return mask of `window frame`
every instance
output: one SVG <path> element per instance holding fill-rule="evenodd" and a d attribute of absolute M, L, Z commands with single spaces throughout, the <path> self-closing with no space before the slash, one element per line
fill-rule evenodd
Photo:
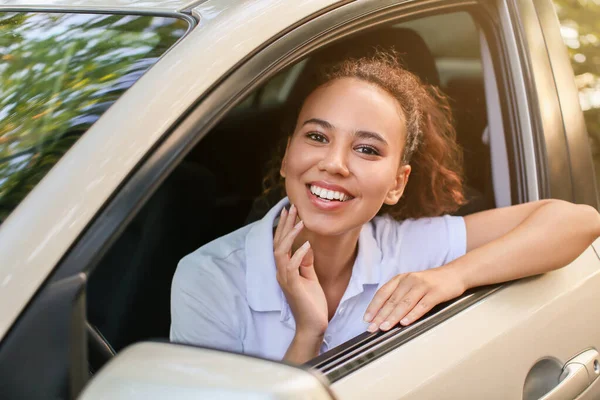
<path fill-rule="evenodd" d="M 306 29 L 313 38 L 313 42 L 305 43 L 291 54 L 285 50 L 290 47 L 289 38 L 294 32 L 260 52 L 263 58 L 269 53 L 276 53 L 282 48 L 281 53 L 289 53 L 267 72 L 264 68 L 255 68 L 260 74 L 236 95 L 228 97 L 222 94 L 225 84 L 218 86 L 180 126 L 167 141 L 171 140 L 182 128 L 197 132 L 187 150 L 191 150 L 212 127 L 250 93 L 283 69 L 296 62 L 308 53 L 329 43 L 368 27 L 419 17 L 441 12 L 470 11 L 469 7 L 476 4 L 471 0 L 441 0 L 424 5 L 410 3 L 384 8 L 385 17 L 375 16 L 372 21 L 368 21 L 370 14 L 365 15 L 363 20 L 358 19 L 341 25 L 339 34 L 334 31 L 323 37 L 311 32 L 322 32 L 322 30 L 308 27 L 314 20 L 301 27 L 299 31 Z M 389 332 L 365 333 L 310 361 L 307 366 L 321 370 L 332 382 L 345 376 L 352 371 L 385 354 L 398 346 L 436 326 L 440 323 L 499 289 L 499 285 L 474 290 L 453 301 L 438 307 L 417 323 L 405 328 L 395 328 Z M 256 61 L 257 66 L 265 61 L 253 58 L 227 78 L 241 83 L 244 70 Z M 225 103 L 219 113 L 211 114 L 208 104 Z M 515 195 L 517 202 L 524 201 L 526 197 L 524 192 Z M 361 10 L 356 4 L 352 4 L 347 14 L 351 16 L 355 11 L 351 7 Z M 319 18 L 333 16 L 342 11 L 341 8 Z M 179 157 L 185 156 L 186 151 L 182 148 Z M 331 26 L 331 23 L 323 23 L 324 26 Z M 213 101 L 213 96 L 220 99 Z M 246 77 L 254 75 L 249 72 Z"/>
<path fill-rule="evenodd" d="M 41 307 L 40 301 L 52 286 L 72 277 L 86 275 L 90 272 L 145 203 L 179 163 L 217 123 L 227 113 L 247 95 L 280 71 L 314 50 L 357 31 L 381 24 L 408 19 L 432 13 L 456 11 L 485 11 L 486 7 L 475 0 L 434 0 L 420 3 L 409 1 L 398 4 L 392 0 L 376 3 L 364 2 L 344 3 L 328 9 L 286 32 L 282 36 L 249 55 L 230 74 L 215 82 L 213 89 L 198 99 L 197 106 L 186 115 L 182 116 L 180 121 L 150 153 L 91 223 L 88 228 L 59 264 L 23 314 Z M 498 90 L 504 106 L 502 116 L 505 127 L 513 128 L 507 136 L 511 182 L 518 190 L 513 190 L 513 203 L 536 199 L 536 191 L 529 191 L 532 184 L 538 185 L 531 177 L 531 151 L 524 149 L 520 137 L 530 133 L 521 131 L 523 120 L 519 120 L 514 99 L 521 90 L 512 86 L 513 78 L 506 64 L 498 63 L 497 53 L 504 54 L 502 35 L 493 9 L 487 16 L 491 26 L 483 27 L 484 32 L 491 31 L 495 36 L 486 35 L 497 71 Z M 378 357 L 435 326 L 497 290 L 499 286 L 478 289 L 453 302 L 452 306 L 443 308 L 439 313 L 407 328 L 399 328 L 393 332 L 369 334 L 364 337 L 360 336 L 332 350 L 344 351 L 351 345 L 362 361 L 354 365 L 359 368 L 375 359 L 369 351 L 365 351 L 361 344 L 374 345 L 387 348 Z M 325 369 L 332 361 L 318 358 L 319 369 Z M 342 368 L 342 373 L 334 378 L 339 379 L 352 371 Z M 12 334 L 23 319 L 20 317 L 10 330 Z"/>

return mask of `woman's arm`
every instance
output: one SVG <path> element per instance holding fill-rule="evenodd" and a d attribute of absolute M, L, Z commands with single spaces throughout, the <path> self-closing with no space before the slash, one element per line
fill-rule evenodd
<path fill-rule="evenodd" d="M 369 330 L 387 330 L 399 322 L 404 325 L 410 324 L 438 304 L 456 297 L 469 288 L 512 280 L 542 273 L 568 265 L 600 235 L 600 215 L 592 206 L 578 205 L 558 200 L 544 200 L 516 206 L 486 211 L 465 217 L 467 233 L 467 254 L 441 267 L 421 272 L 398 275 L 380 289 L 367 309 L 365 320 L 372 322 Z"/>
<path fill-rule="evenodd" d="M 447 266 L 461 275 L 467 289 L 474 287 L 516 279 L 550 271 L 569 264 L 587 248 L 600 234 L 600 214 L 591 206 L 574 204 L 558 200 L 544 200 L 542 201 L 482 212 L 465 217 L 467 232 L 467 254 Z"/>
<path fill-rule="evenodd" d="M 236 303 L 236 299 L 244 298 L 242 294 L 236 289 L 237 285 L 228 278 L 222 269 L 230 266 L 222 262 L 218 263 L 213 258 L 200 255 L 198 251 L 181 260 L 177 268 L 172 282 L 171 293 L 171 317 L 170 338 L 172 342 L 217 348 L 235 352 L 243 352 L 243 342 L 240 334 L 243 330 L 241 326 L 245 318 L 243 309 Z"/>
<path fill-rule="evenodd" d="M 297 332 L 287 350 L 283 360 L 295 364 L 302 364 L 319 355 L 320 347 L 323 341 L 323 335 L 318 335 L 314 336 L 309 334 L 304 336 L 302 332 Z"/>

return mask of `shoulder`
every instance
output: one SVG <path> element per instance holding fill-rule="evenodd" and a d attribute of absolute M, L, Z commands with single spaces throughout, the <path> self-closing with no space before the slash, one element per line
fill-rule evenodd
<path fill-rule="evenodd" d="M 463 255 L 466 251 L 466 229 L 463 217 L 445 215 L 439 217 L 412 219 L 397 221 L 389 216 L 379 216 L 374 218 L 370 224 L 374 236 L 382 253 L 382 258 L 409 263 L 417 270 L 435 267 L 446 263 Z"/>
<path fill-rule="evenodd" d="M 390 242 L 397 243 L 397 239 L 403 239 L 409 236 L 424 236 L 436 238 L 437 237 L 446 237 L 450 234 L 462 234 L 465 230 L 465 225 L 463 217 L 446 215 L 438 217 L 411 219 L 398 221 L 387 215 L 374 217 L 370 224 L 373 234 L 379 243 L 383 243 Z"/>
<path fill-rule="evenodd" d="M 192 290 L 196 291 L 209 286 L 213 288 L 242 290 L 245 286 L 245 239 L 253 224 L 250 224 L 206 244 L 181 259 L 177 267 L 173 280 L 172 288 L 187 291 Z"/>

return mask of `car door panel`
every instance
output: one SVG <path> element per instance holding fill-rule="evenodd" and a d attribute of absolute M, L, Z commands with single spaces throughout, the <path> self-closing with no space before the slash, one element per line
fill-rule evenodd
<path fill-rule="evenodd" d="M 532 366 L 541 358 L 552 357 L 563 363 L 587 348 L 600 348 L 600 308 L 593 306 L 600 303 L 600 259 L 591 247 L 567 267 L 541 276 L 526 279 L 510 284 L 422 335 L 333 384 L 332 389 L 341 398 L 422 399 L 480 399 L 522 398 L 524 380 Z M 596 384 L 588 390 L 594 394 Z"/>

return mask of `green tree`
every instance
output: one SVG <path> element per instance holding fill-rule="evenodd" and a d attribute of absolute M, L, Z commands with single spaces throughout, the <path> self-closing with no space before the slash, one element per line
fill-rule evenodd
<path fill-rule="evenodd" d="M 110 106 L 128 88 L 187 30 L 187 22 L 173 18 L 121 15 L 50 13 L 1 13 L 0 21 L 0 222 L 4 220 L 8 215 L 77 140 Z"/>

